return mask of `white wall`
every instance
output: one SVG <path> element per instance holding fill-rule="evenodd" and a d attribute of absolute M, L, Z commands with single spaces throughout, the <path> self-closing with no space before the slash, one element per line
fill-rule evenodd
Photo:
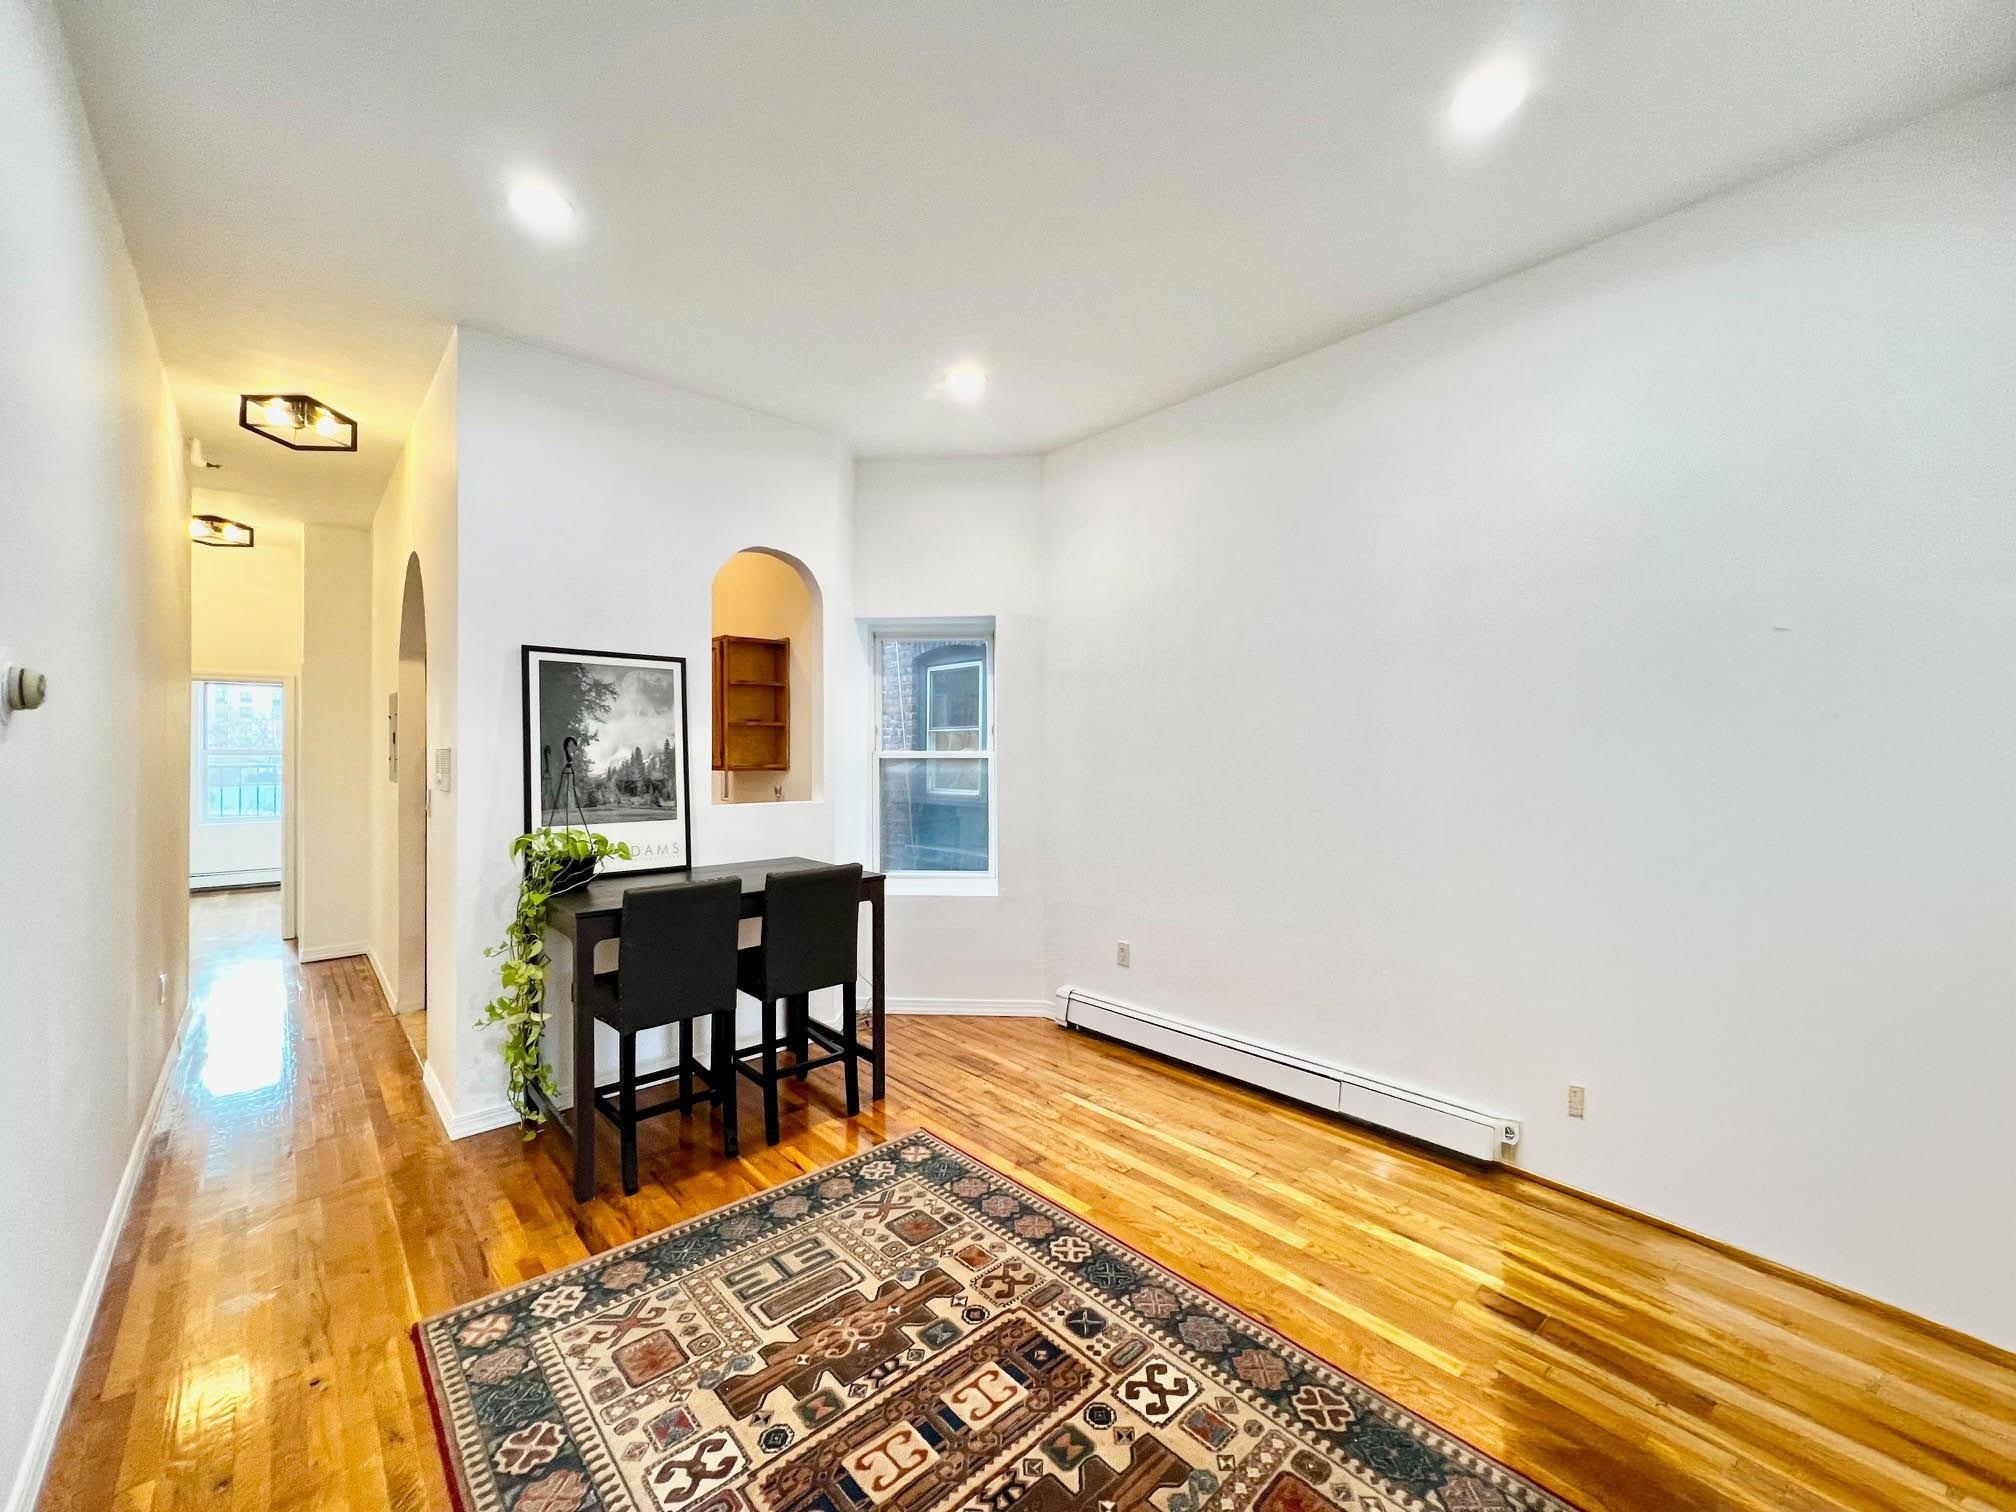
<path fill-rule="evenodd" d="M 249 678 L 295 677 L 300 671 L 302 632 L 302 558 L 299 526 L 258 523 L 255 544 L 250 550 L 187 544 L 191 562 L 191 653 L 195 675 Z M 191 512 L 221 514 L 229 518 L 244 518 L 249 503 L 270 506 L 271 501 L 199 488 L 192 491 Z"/>
<path fill-rule="evenodd" d="M 812 571 L 826 610 L 827 752 L 857 751 L 866 721 L 842 737 L 838 723 L 855 708 L 861 670 L 837 648 L 853 645 L 842 608 L 850 602 L 849 468 L 837 444 L 823 433 L 464 327 L 458 357 L 459 647 L 457 651 L 458 885 L 452 906 L 457 976 L 452 1000 L 436 982 L 430 1010 L 430 1063 L 461 1121 L 503 1116 L 504 1079 L 493 1032 L 467 1028 L 494 990 L 496 967 L 481 950 L 500 939 L 516 897 L 508 846 L 523 821 L 520 646 L 527 642 L 686 657 L 689 733 L 694 793 L 706 793 L 712 581 L 717 568 L 738 549 L 759 546 L 790 553 Z M 828 798 L 796 803 L 694 804 L 692 853 L 699 864 L 778 855 L 853 856 Z M 862 781 L 859 757 L 844 757 L 827 765 L 832 788 Z M 444 1056 L 433 1031 L 443 1018 L 455 1019 L 453 1056 Z"/>
<path fill-rule="evenodd" d="M 2016 1079 L 2016 685 L 2016 425 L 2016 93 L 2003 92 L 1703 205 L 1063 451 L 1048 460 L 1048 943 L 1050 974 L 1526 1118 L 1530 1167 L 2008 1346 L 2016 1344 L 2016 1206 L 2003 1117 Z M 1586 1123 L 1564 1118 L 1568 1083 L 1589 1086 Z M 1133 970 L 1113 966 L 1117 938 L 1133 942 Z"/>
<path fill-rule="evenodd" d="M 49 674 L 48 704 L 16 717 L 0 739 L 0 951 L 9 975 L 0 1003 L 0 1140 L 15 1154 L 0 1171 L 0 1209 L 9 1216 L 9 1242 L 0 1248 L 0 1295 L 11 1303 L 8 1346 L 0 1360 L 0 1476 L 14 1480 L 9 1507 L 32 1501 L 74 1372 L 132 1175 L 135 1144 L 186 996 L 189 560 L 180 430 L 116 218 L 106 196 L 56 23 L 40 0 L 0 0 L 0 402 L 0 559 L 9 565 L 0 600 L 0 649 Z"/>
<path fill-rule="evenodd" d="M 367 953 L 372 919 L 370 829 L 362 822 L 369 809 L 373 772 L 376 726 L 371 717 L 371 540 L 366 530 L 312 523 L 303 529 L 303 656 L 300 691 L 297 805 L 299 813 L 299 950 L 304 961 Z"/>
<path fill-rule="evenodd" d="M 370 733 L 366 776 L 370 842 L 369 953 L 390 998 L 396 992 L 400 970 L 398 785 L 388 778 L 384 719 L 388 696 L 400 687 L 400 635 L 407 564 L 417 560 L 422 574 L 428 667 L 424 728 L 432 745 L 452 748 L 456 714 L 457 576 L 457 342 L 451 336 L 374 518 L 371 533 L 370 678 L 366 722 Z M 426 879 L 428 928 L 426 981 L 430 992 L 444 1005 L 455 1005 L 455 940 L 446 922 L 454 917 L 457 792 L 435 793 L 427 823 Z M 437 1053 L 449 1051 L 459 1028 L 457 1013 L 429 1014 L 429 1083 L 440 1107 L 442 1094 L 430 1068 Z M 402 749 L 402 767 L 429 760 L 426 749 Z"/>
<path fill-rule="evenodd" d="M 865 621 L 990 617 L 995 620 L 996 770 L 998 897 L 894 895 L 889 901 L 888 965 L 893 1006 L 913 1011 L 1050 1011 L 1043 969 L 1042 805 L 1040 763 L 1043 723 L 1043 637 L 1042 464 L 1034 458 L 864 460 L 855 467 L 855 613 Z M 873 798 L 865 784 L 843 799 L 865 810 Z"/>

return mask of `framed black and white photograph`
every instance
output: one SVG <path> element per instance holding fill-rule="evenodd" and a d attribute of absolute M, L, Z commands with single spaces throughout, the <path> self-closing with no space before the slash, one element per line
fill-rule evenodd
<path fill-rule="evenodd" d="M 603 871 L 626 872 L 685 868 L 691 865 L 686 659 L 527 645 L 522 648 L 525 756 L 525 826 L 582 827 L 630 845 L 632 858 L 606 860 Z"/>

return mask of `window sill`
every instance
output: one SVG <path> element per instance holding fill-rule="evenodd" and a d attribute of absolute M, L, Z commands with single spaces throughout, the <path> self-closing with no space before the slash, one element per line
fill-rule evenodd
<path fill-rule="evenodd" d="M 939 876 L 911 873 L 888 875 L 886 885 L 886 895 L 895 897 L 998 897 L 998 878 L 994 876 L 973 876 L 950 874 Z"/>

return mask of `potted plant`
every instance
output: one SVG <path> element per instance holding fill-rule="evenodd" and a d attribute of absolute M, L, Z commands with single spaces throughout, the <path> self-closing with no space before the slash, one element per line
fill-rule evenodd
<path fill-rule="evenodd" d="M 484 1007 L 483 1024 L 502 1024 L 506 1030 L 501 1048 L 508 1074 L 508 1095 L 529 1140 L 547 1117 L 532 1092 L 535 1087 L 551 1098 L 557 1096 L 557 1081 L 543 1054 L 544 1000 L 549 961 L 543 942 L 550 899 L 584 880 L 605 857 L 630 858 L 629 846 L 584 829 L 544 827 L 519 836 L 512 842 L 511 857 L 523 863 L 517 906 L 502 943 L 486 948 L 485 955 L 503 957 L 500 972 L 502 992 Z"/>

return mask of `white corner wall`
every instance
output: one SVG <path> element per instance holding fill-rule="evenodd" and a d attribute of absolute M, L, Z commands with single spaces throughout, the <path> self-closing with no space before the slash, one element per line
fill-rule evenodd
<path fill-rule="evenodd" d="M 1043 726 L 1043 464 L 1033 457 L 863 460 L 855 466 L 855 614 L 863 621 L 991 617 L 995 620 L 996 769 L 999 893 L 994 897 L 892 895 L 888 904 L 889 994 L 897 1011 L 1043 1013 L 1053 1010 L 1043 972 L 1042 786 L 1039 773 Z M 866 783 L 848 796 L 865 813 L 873 795 Z"/>
<path fill-rule="evenodd" d="M 825 616 L 827 791 L 860 791 L 865 716 L 859 716 L 860 671 L 840 650 L 854 644 L 844 608 L 852 602 L 849 469 L 833 438 L 795 424 L 465 327 L 459 334 L 457 413 L 458 576 L 456 888 L 451 922 L 456 955 L 453 997 L 431 989 L 429 1061 L 461 1130 L 509 1119 L 494 1032 L 469 1028 L 495 987 L 496 965 L 481 952 L 500 938 L 516 897 L 508 850 L 523 818 L 520 647 L 526 642 L 686 658 L 694 856 L 700 864 L 791 854 L 842 857 L 859 854 L 828 797 L 793 803 L 719 804 L 707 798 L 712 579 L 719 566 L 741 548 L 766 546 L 802 561 L 819 584 Z M 432 1039 L 438 1018 L 454 1019 L 455 1045 L 446 1056 Z"/>
<path fill-rule="evenodd" d="M 189 567 L 182 437 L 118 223 L 103 185 L 57 24 L 41 0 L 0 0 L 0 443 L 0 557 L 10 568 L 0 598 L 0 649 L 49 675 L 48 704 L 16 717 L 0 737 L 0 950 L 9 974 L 0 1012 L 8 1052 L 0 1060 L 0 1137 L 15 1154 L 0 1174 L 10 1242 L 0 1248 L 0 1292 L 11 1304 L 8 1346 L 0 1361 L 0 1484 L 10 1509 L 33 1503 L 138 1170 L 141 1134 L 186 997 Z"/>
<path fill-rule="evenodd" d="M 365 530 L 338 525 L 310 524 L 303 529 L 303 617 L 296 803 L 299 813 L 299 951 L 304 962 L 368 953 L 372 915 L 370 831 L 359 819 L 368 812 L 374 727 L 370 717 L 371 539 Z"/>
<path fill-rule="evenodd" d="M 1047 936 L 1050 975 L 1525 1118 L 1522 1164 L 2006 1346 L 2016 1346 L 2016 1211 L 2004 1117 L 2016 1075 L 2016 509 L 2016 92 L 2003 91 L 1741 190 L 1062 451 L 1047 461 Z M 1587 1121 L 1564 1117 L 1569 1083 L 1588 1085 Z M 1133 942 L 1132 971 L 1113 966 L 1116 938 Z"/>
<path fill-rule="evenodd" d="M 399 968 L 398 787 L 387 775 L 384 719 L 388 696 L 399 688 L 400 635 L 407 565 L 417 561 L 422 576 L 428 664 L 425 726 L 430 747 L 452 747 L 457 705 L 457 341 L 451 334 L 378 508 L 370 532 L 370 672 L 365 725 L 369 731 L 365 781 L 369 830 L 368 953 L 389 998 L 397 991 Z M 450 922 L 455 910 L 457 791 L 434 792 L 427 822 L 427 986 L 430 999 L 451 1011 L 430 1013 L 428 1027 L 429 1088 L 441 1106 L 442 1092 L 431 1067 L 437 1057 L 449 1064 L 456 1038 L 463 1030 L 455 987 L 456 950 Z M 401 761 L 428 761 L 426 750 L 404 750 Z"/>

